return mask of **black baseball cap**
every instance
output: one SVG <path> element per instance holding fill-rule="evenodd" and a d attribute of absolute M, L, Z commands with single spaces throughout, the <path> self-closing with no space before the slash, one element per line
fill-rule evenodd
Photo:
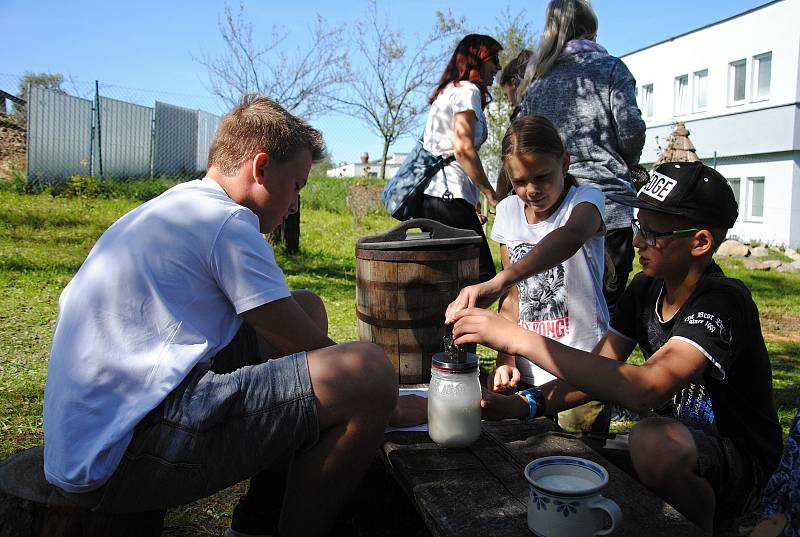
<path fill-rule="evenodd" d="M 649 180 L 636 196 L 609 194 L 608 199 L 624 205 L 666 214 L 684 216 L 693 223 L 707 225 L 711 227 L 732 228 L 738 215 L 738 205 L 728 181 L 718 172 L 700 162 L 670 162 L 659 165 L 651 172 Z"/>

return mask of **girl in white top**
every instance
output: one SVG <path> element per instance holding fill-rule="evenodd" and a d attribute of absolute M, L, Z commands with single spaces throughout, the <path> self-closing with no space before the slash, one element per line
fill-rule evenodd
<path fill-rule="evenodd" d="M 513 121 L 502 142 L 502 154 L 505 169 L 516 196 L 509 196 L 499 203 L 491 238 L 500 243 L 503 271 L 487 282 L 463 289 L 454 303 L 448 308 L 447 319 L 460 308 L 477 306 L 486 307 L 503 294 L 499 313 L 526 328 L 578 349 L 590 352 L 607 330 L 609 317 L 603 294 L 604 248 L 604 195 L 594 186 L 579 186 L 568 172 L 570 160 L 556 127 L 546 117 L 527 116 Z M 541 385 L 556 378 L 524 358 L 499 354 L 493 378 L 493 389 L 502 390 L 524 385 Z M 595 404 L 595 416 L 600 408 Z"/>
<path fill-rule="evenodd" d="M 455 160 L 434 176 L 427 185 L 420 207 L 412 214 L 416 218 L 429 218 L 453 227 L 474 230 L 484 239 L 480 247 L 480 281 L 486 281 L 495 275 L 494 265 L 476 208 L 480 193 L 484 194 L 492 207 L 497 204 L 496 193 L 487 178 L 478 154 L 478 149 L 487 138 L 487 126 L 483 110 L 491 99 L 488 90 L 500 66 L 498 54 L 502 47 L 496 40 L 487 35 L 471 34 L 463 38 L 456 48 L 430 100 L 431 108 L 428 115 L 423 136 L 423 147 L 435 155 L 454 156 Z"/>

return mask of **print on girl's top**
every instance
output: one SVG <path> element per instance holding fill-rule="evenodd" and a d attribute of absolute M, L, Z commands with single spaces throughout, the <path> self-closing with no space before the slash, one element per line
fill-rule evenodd
<path fill-rule="evenodd" d="M 535 274 L 517 284 L 519 291 L 519 324 L 526 329 L 554 339 L 560 339 L 569 333 L 569 315 L 566 298 L 565 269 L 563 263 L 541 273 Z M 508 245 L 510 263 L 515 264 L 534 248 L 534 244 L 524 242 Z"/>
<path fill-rule="evenodd" d="M 575 254 L 552 268 L 533 275 L 517 284 L 519 295 L 519 325 L 574 348 L 590 351 L 605 333 L 608 325 L 608 313 L 602 293 L 602 283 L 604 252 L 603 245 L 605 229 L 601 227 Z M 546 220 L 532 224 L 528 223 L 525 214 L 525 203 L 516 195 L 507 197 L 498 205 L 491 238 L 507 248 L 510 264 L 515 264 L 535 248 L 548 234 L 565 225 L 575 207 L 583 202 L 596 206 L 602 217 L 604 206 L 603 194 L 592 186 L 572 186 L 567 192 L 557 210 Z M 524 383 L 541 385 L 555 378 L 552 374 L 519 356 L 515 362 Z"/>

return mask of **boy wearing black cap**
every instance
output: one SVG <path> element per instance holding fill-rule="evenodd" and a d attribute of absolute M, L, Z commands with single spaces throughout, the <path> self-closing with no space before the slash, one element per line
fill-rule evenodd
<path fill-rule="evenodd" d="M 483 404 L 486 419 L 550 415 L 593 399 L 607 400 L 641 412 L 655 410 L 657 416 L 642 420 L 631 430 L 629 442 L 631 462 L 640 480 L 700 527 L 711 530 L 716 521 L 726 520 L 755 507 L 764 484 L 779 462 L 782 446 L 782 433 L 774 406 L 771 370 L 755 303 L 743 282 L 726 277 L 711 256 L 737 218 L 738 207 L 725 177 L 699 162 L 661 164 L 636 197 L 613 196 L 614 201 L 640 209 L 632 225 L 643 271 L 636 275 L 618 304 L 609 331 L 590 354 L 579 351 L 520 328 L 489 311 L 475 308 L 447 312 L 447 322 L 455 322 L 456 344 L 480 343 L 512 355 L 522 355 L 560 378 L 531 393 L 518 397 L 485 392 Z M 646 361 L 641 367 L 624 363 L 638 344 Z"/>

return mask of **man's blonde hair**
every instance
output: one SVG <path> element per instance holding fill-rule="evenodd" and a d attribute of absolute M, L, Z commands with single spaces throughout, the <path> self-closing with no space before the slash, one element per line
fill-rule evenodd
<path fill-rule="evenodd" d="M 241 103 L 225 116 L 217 131 L 209 152 L 208 167 L 216 166 L 225 176 L 234 176 L 242 164 L 259 153 L 266 153 L 273 162 L 281 163 L 291 159 L 300 151 L 304 149 L 310 151 L 313 161 L 322 160 L 326 154 L 322 134 L 311 126 L 304 120 L 293 115 L 270 98 L 256 94 L 248 94 L 243 97 Z"/>

